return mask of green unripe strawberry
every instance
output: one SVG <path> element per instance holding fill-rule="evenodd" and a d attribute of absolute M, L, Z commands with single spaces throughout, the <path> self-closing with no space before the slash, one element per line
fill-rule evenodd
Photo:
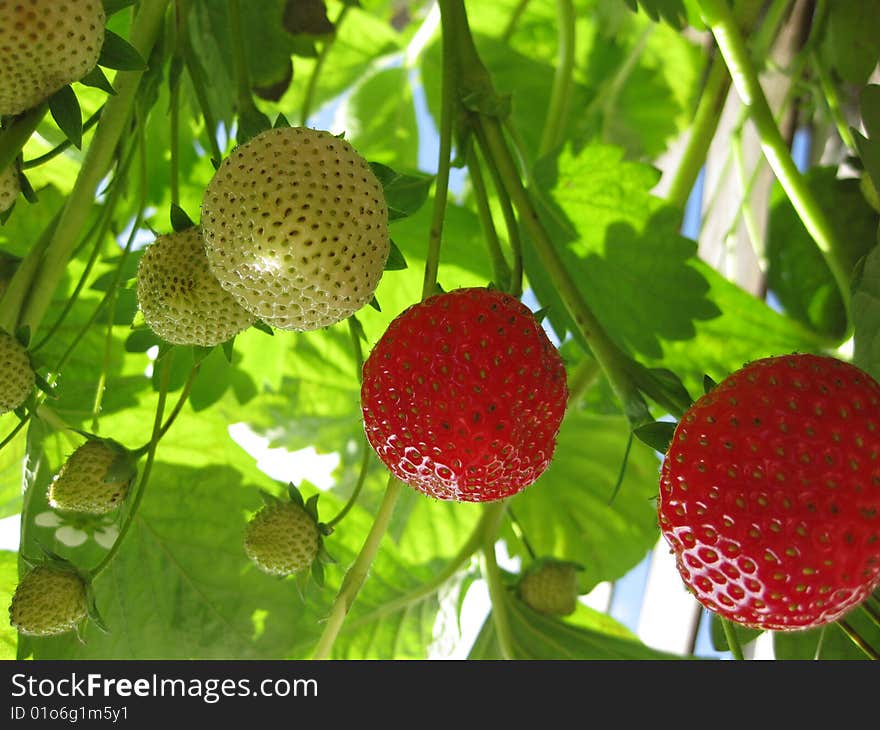
<path fill-rule="evenodd" d="M 282 576 L 305 570 L 311 566 L 318 554 L 321 544 L 321 534 L 315 518 L 296 502 L 273 501 L 262 507 L 249 522 L 245 530 L 244 545 L 246 554 L 260 569 L 269 574 Z"/>
<path fill-rule="evenodd" d="M 554 616 L 567 616 L 576 611 L 579 593 L 577 574 L 581 567 L 575 563 L 550 559 L 535 561 L 523 574 L 518 584 L 518 595 L 532 609 L 542 614 Z"/>
<path fill-rule="evenodd" d="M 36 380 L 34 371 L 27 350 L 20 342 L 7 332 L 0 330 L 0 414 L 15 410 L 24 402 L 33 390 Z"/>
<path fill-rule="evenodd" d="M 0 213 L 3 213 L 11 208 L 20 192 L 20 184 L 17 171 L 15 165 L 11 165 L 0 172 Z"/>
<path fill-rule="evenodd" d="M 174 344 L 209 347 L 224 343 L 254 323 L 255 317 L 240 306 L 233 297 L 221 287 L 209 269 L 201 229 L 193 227 L 182 231 L 159 236 L 146 249 L 139 263 L 137 277 L 137 299 L 147 324 L 155 334 L 167 342 Z"/>
<path fill-rule="evenodd" d="M 89 439 L 74 451 L 63 465 L 50 484 L 47 495 L 50 506 L 58 510 L 93 514 L 105 514 L 117 508 L 125 499 L 136 472 L 133 459 L 124 447 L 108 439 Z"/>
<path fill-rule="evenodd" d="M 9 608 L 10 624 L 21 633 L 34 636 L 50 636 L 64 633 L 74 629 L 88 614 L 87 587 L 82 577 L 74 571 L 46 564 L 38 566 L 25 575 L 16 588 Z"/>
<path fill-rule="evenodd" d="M 371 301 L 389 256 L 388 212 L 382 185 L 368 164 L 349 143 L 325 131 L 298 127 L 269 129 L 236 148 L 221 164 L 206 189 L 200 212 L 209 264 L 220 285 L 232 294 L 242 306 L 269 325 L 284 330 L 306 331 L 325 327 L 345 319 Z"/>
<path fill-rule="evenodd" d="M 81 79 L 96 66 L 104 42 L 106 14 L 101 0 L 0 0 L 0 111 L 0 115 L 16 115 L 38 105 L 64 86 Z"/>

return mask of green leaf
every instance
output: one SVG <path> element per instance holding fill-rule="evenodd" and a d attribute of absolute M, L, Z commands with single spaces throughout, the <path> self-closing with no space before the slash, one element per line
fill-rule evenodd
<path fill-rule="evenodd" d="M 811 661 L 815 659 L 832 660 L 869 660 L 864 651 L 857 646 L 852 641 L 837 624 L 830 624 L 822 628 L 807 630 L 774 633 L 774 653 L 777 659 L 785 661 Z M 858 609 L 845 617 L 867 642 L 869 646 L 874 646 L 876 651 L 880 645 L 880 628 L 859 614 Z"/>
<path fill-rule="evenodd" d="M 877 244 L 866 257 L 855 280 L 852 297 L 853 329 L 853 363 L 876 379 L 880 379 L 880 244 Z"/>
<path fill-rule="evenodd" d="M 200 362 L 198 373 L 194 379 L 188 402 L 196 412 L 207 409 L 219 400 L 226 391 L 230 384 L 231 366 L 221 348 L 213 348 L 210 354 Z"/>
<path fill-rule="evenodd" d="M 121 10 L 134 4 L 135 4 L 136 0 L 101 0 L 104 7 L 105 13 L 108 18 Z"/>
<path fill-rule="evenodd" d="M 678 29 L 684 28 L 692 19 L 697 17 L 698 3 L 685 0 L 624 0 L 634 13 L 641 9 L 655 22 L 663 21 Z"/>
<path fill-rule="evenodd" d="M 663 341 L 686 341 L 695 337 L 695 321 L 712 319 L 721 314 L 717 306 L 708 296 L 709 284 L 696 267 L 696 244 L 678 234 L 679 214 L 649 192 L 658 179 L 652 168 L 623 160 L 621 149 L 593 144 L 576 153 L 566 150 L 558 158 L 541 163 L 534 174 L 542 192 L 538 199 L 542 220 L 582 295 L 611 336 L 626 350 L 658 359 L 663 353 Z M 575 326 L 531 245 L 525 251 L 526 272 L 542 305 L 551 307 L 549 319 L 560 337 L 571 332 L 586 350 L 590 349 Z"/>
<path fill-rule="evenodd" d="M 377 162 L 371 162 L 370 166 L 382 185 L 389 211 L 389 220 L 396 220 L 410 216 L 422 208 L 434 180 L 433 176 L 423 174 L 413 175 L 399 173 L 387 166 Z"/>
<path fill-rule="evenodd" d="M 673 422 L 659 421 L 635 428 L 632 432 L 638 439 L 658 452 L 664 454 L 667 452 L 677 424 Z"/>
<path fill-rule="evenodd" d="M 503 609 L 509 618 L 513 658 L 519 660 L 668 660 L 682 657 L 651 649 L 621 627 L 615 627 L 608 618 L 584 606 L 578 606 L 578 614 L 565 621 L 542 615 L 530 609 L 508 591 L 505 596 Z M 502 659 L 502 655 L 492 615 L 490 612 L 468 658 L 474 660 Z"/>
<path fill-rule="evenodd" d="M 860 95 L 860 101 L 861 115 L 867 137 L 858 130 L 852 130 L 861 159 L 864 168 L 873 183 L 874 190 L 880 190 L 880 85 L 873 84 L 864 87 Z"/>
<path fill-rule="evenodd" d="M 69 84 L 53 94 L 49 99 L 49 108 L 53 118 L 72 145 L 78 149 L 82 147 L 82 114 L 77 97 Z"/>
<path fill-rule="evenodd" d="M 104 42 L 98 60 L 97 64 L 105 68 L 128 71 L 144 71 L 147 67 L 147 63 L 135 47 L 122 37 L 108 28 L 105 32 Z"/>
<path fill-rule="evenodd" d="M 767 235 L 767 285 L 791 317 L 830 339 L 838 337 L 847 329 L 846 313 L 837 285 L 821 253 L 781 188 L 776 186 L 773 196 Z M 817 202 L 827 216 L 841 244 L 838 257 L 847 272 L 852 271 L 858 261 L 872 248 L 874 235 L 880 222 L 880 215 L 867 204 L 856 179 L 838 179 L 836 167 L 812 168 L 804 177 Z"/>
<path fill-rule="evenodd" d="M 395 271 L 407 269 L 407 263 L 405 258 L 400 250 L 394 242 L 390 240 L 390 251 L 385 266 L 385 271 Z"/>
<path fill-rule="evenodd" d="M 111 83 L 107 78 L 100 66 L 96 65 L 91 71 L 79 80 L 79 83 L 92 87 L 100 89 L 111 95 L 116 95 L 116 92 Z"/>
<path fill-rule="evenodd" d="M 876 30 L 875 24 L 865 20 L 880 17 L 880 0 L 845 0 L 828 4 L 825 32 L 821 47 L 824 56 L 844 81 L 856 85 L 865 84 L 875 67 L 880 56 L 880 35 Z"/>
<path fill-rule="evenodd" d="M 183 208 L 176 204 L 172 204 L 170 211 L 170 221 L 172 228 L 175 232 L 180 232 L 192 228 L 195 224 Z"/>

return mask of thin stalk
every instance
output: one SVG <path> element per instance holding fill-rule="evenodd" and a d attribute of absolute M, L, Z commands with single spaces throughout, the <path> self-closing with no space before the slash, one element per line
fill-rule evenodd
<path fill-rule="evenodd" d="M 732 655 L 735 660 L 744 660 L 744 656 L 742 648 L 738 638 L 735 632 L 732 624 L 728 619 L 722 618 L 721 621 L 723 630 L 727 643 Z"/>
<path fill-rule="evenodd" d="M 356 315 L 351 315 L 348 319 L 349 332 L 352 344 L 352 350 L 355 358 L 356 376 L 359 382 L 362 382 L 364 361 L 363 349 L 361 345 L 360 330 L 356 325 Z"/>
<path fill-rule="evenodd" d="M 372 451 L 365 439 L 361 446 L 362 450 L 362 457 L 357 480 L 353 491 L 346 503 L 335 517 L 326 523 L 328 527 L 332 528 L 342 521 L 356 503 L 359 497 L 365 483 Z"/>
<path fill-rule="evenodd" d="M 519 2 L 512 12 L 507 24 L 504 29 L 501 36 L 501 40 L 507 44 L 515 31 L 518 24 L 528 5 L 531 0 L 519 0 Z"/>
<path fill-rule="evenodd" d="M 810 54 L 810 61 L 813 69 L 818 77 L 825 101 L 839 136 L 844 145 L 851 151 L 856 150 L 856 145 L 848 122 L 845 116 L 837 89 L 824 63 L 819 59 L 817 51 L 813 50 Z"/>
<path fill-rule="evenodd" d="M 30 169 L 41 165 L 49 161 L 69 148 L 72 144 L 69 139 L 66 139 L 49 151 L 37 157 L 22 162 L 22 169 Z M 83 123 L 83 135 L 91 129 L 100 119 L 104 107 L 103 105 L 98 109 Z"/>
<path fill-rule="evenodd" d="M 96 579 L 111 563 L 121 546 L 136 516 L 146 490 L 159 441 L 159 437 L 170 378 L 171 370 L 169 358 L 165 363 L 160 379 L 159 395 L 153 425 L 153 435 L 147 455 L 147 459 L 143 468 L 138 488 L 133 500 L 129 511 L 114 543 L 108 552 L 96 567 L 91 570 L 89 574 L 91 580 Z"/>
<path fill-rule="evenodd" d="M 240 0 L 228 0 L 229 18 L 229 25 L 237 89 L 238 112 L 240 116 L 245 110 L 255 108 L 251 89 L 250 74 L 242 31 Z"/>
<path fill-rule="evenodd" d="M 502 500 L 487 504 L 480 519 L 466 540 L 455 555 L 447 563 L 442 570 L 429 580 L 407 593 L 383 604 L 369 613 L 346 625 L 345 631 L 353 630 L 361 626 L 371 623 L 416 604 L 436 594 L 438 590 L 460 570 L 482 545 L 488 530 L 497 522 L 495 511 L 504 510 L 505 504 Z"/>
<path fill-rule="evenodd" d="M 65 271 L 78 236 L 86 221 L 99 186 L 110 167 L 118 145 L 129 121 L 143 71 L 119 71 L 114 84 L 117 94 L 108 100 L 73 188 L 64 206 L 60 221 L 50 242 L 19 323 L 30 327 L 31 332 L 36 332 Z M 146 58 L 159 33 L 168 0 L 142 0 L 131 27 L 129 42 Z"/>
<path fill-rule="evenodd" d="M 148 193 L 146 147 L 143 120 L 138 117 L 136 126 L 138 134 L 137 140 L 132 146 L 139 151 L 139 177 L 140 195 L 137 215 L 132 225 L 130 233 L 116 269 L 115 275 L 108 290 L 108 320 L 105 338 L 104 357 L 98 383 L 96 388 L 92 414 L 93 420 L 92 430 L 97 434 L 99 414 L 101 410 L 108 372 L 112 355 L 116 299 L 116 295 L 121 280 L 121 276 L 143 218 Z"/>
<path fill-rule="evenodd" d="M 435 179 L 435 193 L 422 290 L 422 300 L 433 294 L 436 287 L 443 228 L 447 203 L 451 161 L 453 128 L 453 120 L 456 107 L 456 69 L 452 45 L 452 34 L 447 13 L 441 13 L 443 62 L 441 86 L 441 114 L 439 126 L 438 170 Z"/>
<path fill-rule="evenodd" d="M 340 10 L 334 23 L 334 33 L 324 42 L 308 80 L 300 114 L 301 124 L 305 126 L 311 113 L 317 88 L 318 80 L 325 63 L 330 50 L 334 43 L 340 26 L 343 22 L 351 6 L 346 3 Z"/>
<path fill-rule="evenodd" d="M 522 543 L 530 557 L 533 561 L 537 559 L 537 555 L 526 535 L 525 531 L 519 521 L 515 516 L 512 509 L 508 505 L 507 513 L 511 526 L 518 539 Z"/>
<path fill-rule="evenodd" d="M 495 282 L 499 288 L 509 292 L 511 279 L 511 270 L 501 248 L 501 244 L 493 220 L 486 188 L 477 154 L 472 145 L 467 154 L 467 164 L 479 218 L 492 265 Z"/>
<path fill-rule="evenodd" d="M 584 359 L 580 362 L 575 370 L 570 374 L 568 382 L 569 397 L 567 404 L 567 408 L 572 408 L 580 399 L 598 380 L 601 374 L 601 367 L 598 361 L 589 355 L 585 355 Z"/>
<path fill-rule="evenodd" d="M 852 319 L 849 277 L 838 256 L 841 249 L 834 230 L 796 166 L 781 132 L 775 121 L 745 43 L 726 0 L 699 0 L 703 18 L 713 35 L 733 78 L 733 83 L 743 103 L 747 107 L 759 137 L 764 154 L 787 196 L 818 247 L 835 279 L 846 310 L 848 330 L 843 339 L 848 337 Z"/>
<path fill-rule="evenodd" d="M 512 296 L 519 298 L 522 294 L 523 282 L 523 255 L 522 240 L 520 235 L 519 226 L 513 206 L 504 184 L 496 167 L 491 164 L 487 166 L 503 216 L 510 246 L 513 256 L 513 267 L 510 273 L 510 285 L 508 291 Z M 482 136 L 481 129 L 478 124 L 473 130 L 481 147 L 485 149 L 485 140 Z"/>
<path fill-rule="evenodd" d="M 496 557 L 496 549 L 497 531 L 505 513 L 503 509 L 493 511 L 493 520 L 485 529 L 481 557 L 481 564 L 483 575 L 488 587 L 492 608 L 492 618 L 502 658 L 506 660 L 511 660 L 516 658 L 514 647 L 513 633 L 510 624 L 510 619 L 507 609 L 506 591 Z"/>
<path fill-rule="evenodd" d="M 708 151 L 714 138 L 730 86 L 731 80 L 722 58 L 716 54 L 712 59 L 707 77 L 693 121 L 689 129 L 688 141 L 665 198 L 669 203 L 683 212 L 700 171 L 705 163 Z"/>
<path fill-rule="evenodd" d="M 14 332 L 16 328 L 20 311 L 36 276 L 45 251 L 57 228 L 61 215 L 60 210 L 53 217 L 29 251 L 19 264 L 0 301 L 0 328 L 10 333 Z"/>
<path fill-rule="evenodd" d="M 390 522 L 394 508 L 403 488 L 403 483 L 391 475 L 382 502 L 363 546 L 355 561 L 346 573 L 313 656 L 314 659 L 328 659 L 351 606 L 364 582 Z"/>
<path fill-rule="evenodd" d="M 77 301 L 88 279 L 102 249 L 104 240 L 109 231 L 118 201 L 123 189 L 123 184 L 113 184 L 110 189 L 103 214 L 99 222 L 86 234 L 84 244 L 92 235 L 96 235 L 95 244 L 84 269 L 72 293 L 66 300 L 61 312 L 48 330 L 39 341 L 31 349 L 32 353 L 38 351 L 48 343 L 63 323 Z M 127 175 L 134 152 L 139 146 L 135 144 L 131 146 L 123 159 L 119 164 L 114 174 L 114 179 L 117 183 Z"/>
<path fill-rule="evenodd" d="M 4 170 L 9 166 L 14 163 L 19 154 L 48 110 L 48 103 L 43 103 L 17 117 L 6 127 L 0 130 L 0 170 Z"/>
<path fill-rule="evenodd" d="M 160 441 L 165 435 L 178 417 L 187 401 L 195 379 L 199 370 L 199 364 L 195 364 L 191 370 L 182 388 L 175 405 L 158 431 L 151 437 L 150 441 L 138 448 L 132 451 L 134 456 L 139 457 L 147 453 L 153 445 L 154 441 Z"/>
<path fill-rule="evenodd" d="M 32 412 L 28 411 L 24 418 L 21 418 L 14 428 L 10 432 L 0 443 L 0 450 L 10 443 L 31 418 Z"/>
<path fill-rule="evenodd" d="M 573 74 L 575 63 L 576 39 L 576 17 L 572 0 L 557 0 L 557 13 L 558 47 L 557 60 L 549 105 L 539 149 L 539 157 L 543 157 L 559 146 L 565 138 L 565 131 L 574 83 Z"/>
<path fill-rule="evenodd" d="M 869 644 L 863 638 L 854 627 L 845 620 L 839 619 L 836 623 L 852 642 L 869 658 L 873 660 L 880 660 L 880 653 Z"/>
<path fill-rule="evenodd" d="M 519 172 L 507 146 L 499 122 L 493 118 L 481 117 L 480 124 L 487 148 L 488 164 L 496 166 L 514 205 L 531 237 L 532 242 L 548 273 L 556 284 L 557 290 L 583 336 L 587 341 L 624 406 L 641 401 L 640 389 L 626 372 L 622 361 L 623 355 L 607 334 L 581 294 L 570 270 L 566 267 L 544 228 L 528 193 L 520 179 Z"/>

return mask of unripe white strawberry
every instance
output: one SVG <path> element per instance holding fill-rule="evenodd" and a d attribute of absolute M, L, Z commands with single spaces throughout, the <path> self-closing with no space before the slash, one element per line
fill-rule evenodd
<path fill-rule="evenodd" d="M 204 195 L 201 216 L 209 265 L 223 288 L 232 293 L 240 304 L 268 324 L 280 329 L 306 331 L 331 325 L 355 313 L 372 299 L 389 255 L 388 212 L 381 184 L 368 164 L 349 143 L 325 131 L 296 127 L 269 129 L 236 148 L 217 170 Z"/>
<path fill-rule="evenodd" d="M 137 278 L 137 294 L 139 305 L 147 324 L 159 337 L 172 344 L 210 346 L 224 343 L 254 323 L 255 317 L 239 305 L 231 294 L 222 289 L 209 269 L 200 228 L 192 227 L 182 231 L 160 236 L 147 247 L 139 263 Z"/>
<path fill-rule="evenodd" d="M 65 86 L 82 78 L 96 66 L 104 40 L 106 18 L 102 0 L 0 0 L 0 115 L 17 115 L 37 105 Z"/>
<path fill-rule="evenodd" d="M 20 192 L 20 184 L 17 172 L 14 165 L 11 165 L 0 172 L 0 214 L 11 208 Z"/>
<path fill-rule="evenodd" d="M 21 633 L 34 636 L 50 636 L 64 633 L 77 627 L 88 615 L 87 589 L 84 579 L 74 571 L 47 564 L 35 567 L 23 577 L 16 589 L 9 607 L 10 624 Z"/>
<path fill-rule="evenodd" d="M 293 502 L 276 501 L 264 506 L 249 521 L 245 531 L 244 546 L 246 554 L 261 570 L 272 575 L 283 576 L 309 568 L 317 556 L 321 545 L 321 534 L 315 519 L 301 506 Z"/>
<path fill-rule="evenodd" d="M 7 332 L 0 330 L 0 414 L 6 413 L 19 407 L 27 398 L 35 386 L 35 374 L 26 348 Z"/>
<path fill-rule="evenodd" d="M 64 463 L 50 484 L 47 496 L 50 506 L 58 510 L 94 514 L 104 514 L 116 509 L 124 500 L 136 473 L 134 460 L 122 446 L 115 442 L 105 439 L 89 439 L 75 450 Z"/>

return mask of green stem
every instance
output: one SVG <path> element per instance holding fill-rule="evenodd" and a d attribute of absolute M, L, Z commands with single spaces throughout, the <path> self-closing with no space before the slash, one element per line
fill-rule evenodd
<path fill-rule="evenodd" d="M 89 575 L 91 580 L 96 579 L 111 563 L 121 546 L 136 516 L 146 490 L 159 441 L 159 436 L 171 373 L 170 357 L 165 363 L 161 376 L 159 392 L 153 427 L 153 435 L 145 464 L 143 468 L 138 488 L 124 522 L 114 543 L 108 552 L 97 566 L 91 570 Z"/>
<path fill-rule="evenodd" d="M 54 235 L 61 217 L 60 210 L 53 217 L 29 251 L 19 264 L 0 301 L 0 327 L 11 334 L 16 330 L 19 314 L 36 275 L 48 244 Z"/>
<path fill-rule="evenodd" d="M 810 59 L 812 66 L 818 77 L 825 101 L 842 142 L 851 151 L 856 150 L 856 146 L 849 123 L 845 117 L 838 92 L 835 84 L 825 65 L 819 57 L 817 51 L 813 50 L 810 54 Z"/>
<path fill-rule="evenodd" d="M 351 315 L 348 319 L 349 332 L 352 344 L 352 350 L 355 358 L 356 372 L 356 376 L 360 383 L 362 380 L 363 374 L 364 358 L 360 335 L 360 328 L 357 322 L 356 315 Z"/>
<path fill-rule="evenodd" d="M 351 6 L 346 3 L 340 10 L 334 23 L 334 33 L 324 42 L 308 80 L 300 115 L 301 124 L 305 126 L 311 113 L 317 88 L 317 82 L 325 63 L 330 50 L 332 47 L 338 34 L 339 28 L 346 16 Z"/>
<path fill-rule="evenodd" d="M 96 235 L 95 244 L 84 269 L 72 293 L 66 300 L 61 312 L 43 337 L 31 349 L 32 353 L 37 352 L 48 343 L 63 323 L 77 301 L 88 279 L 102 249 L 104 240 L 110 229 L 118 200 L 124 189 L 122 181 L 126 178 L 134 152 L 139 145 L 132 145 L 118 166 L 114 174 L 114 180 L 116 184 L 111 185 L 102 216 L 97 224 L 86 234 L 84 243 L 90 239 L 92 235 Z"/>
<path fill-rule="evenodd" d="M 495 282 L 501 290 L 510 291 L 511 271 L 507 261 L 504 256 L 491 213 L 487 192 L 476 150 L 471 145 L 467 155 L 467 164 L 482 229 L 492 265 Z"/>
<path fill-rule="evenodd" d="M 722 628 L 729 648 L 735 660 L 744 660 L 744 656 L 739 639 L 734 630 L 732 623 L 727 618 L 721 618 Z"/>
<path fill-rule="evenodd" d="M 487 504 L 479 521 L 459 550 L 449 561 L 439 573 L 410 592 L 384 603 L 369 613 L 346 625 L 346 631 L 353 630 L 359 627 L 379 620 L 396 612 L 403 610 L 424 600 L 437 593 L 441 586 L 454 576 L 474 554 L 480 548 L 489 529 L 496 521 L 495 510 L 504 510 L 505 502 L 500 501 Z"/>
<path fill-rule="evenodd" d="M 391 475 L 382 502 L 363 546 L 355 561 L 347 572 L 340 587 L 313 656 L 314 659 L 328 659 L 347 615 L 357 595 L 365 580 L 391 519 L 394 509 L 404 484 Z"/>
<path fill-rule="evenodd" d="M 484 532 L 481 559 L 482 572 L 488 586 L 492 607 L 492 618 L 502 658 L 506 660 L 515 659 L 514 642 L 507 609 L 506 591 L 496 557 L 496 547 L 497 533 L 501 520 L 505 513 L 503 509 L 493 511 L 493 519 Z"/>
<path fill-rule="evenodd" d="M 731 80 L 721 56 L 715 55 L 712 60 L 706 80 L 694 118 L 689 130 L 688 141 L 666 196 L 668 202 L 683 212 L 700 171 L 704 165 L 708 151 L 714 138 L 730 85 Z"/>
<path fill-rule="evenodd" d="M 520 234 L 518 221 L 509 196 L 496 166 L 489 163 L 487 166 L 502 212 L 513 257 L 513 268 L 510 274 L 510 285 L 508 292 L 517 299 L 522 295 L 523 283 L 523 257 L 522 240 Z M 481 127 L 478 125 L 474 127 L 474 132 L 481 147 L 486 148 L 485 140 L 482 134 Z"/>
<path fill-rule="evenodd" d="M 533 548 L 521 524 L 514 514 L 513 510 L 508 505 L 507 514 L 513 530 L 519 540 L 525 548 L 531 560 L 533 561 L 537 559 L 537 554 Z"/>
<path fill-rule="evenodd" d="M 585 355 L 583 360 L 579 363 L 577 367 L 569 376 L 568 385 L 569 394 L 567 406 L 570 410 L 580 399 L 597 381 L 601 374 L 601 367 L 598 361 L 589 355 Z"/>
<path fill-rule="evenodd" d="M 357 481 L 354 490 L 343 507 L 335 517 L 326 523 L 328 527 L 332 528 L 342 521 L 356 503 L 365 483 L 372 452 L 370 445 L 364 440 L 362 447 L 362 457 Z"/>
<path fill-rule="evenodd" d="M 520 0 L 512 13 L 501 35 L 501 40 L 507 44 L 515 31 L 518 24 L 528 5 L 531 0 Z"/>
<path fill-rule="evenodd" d="M 557 0 L 558 54 L 548 111 L 538 152 L 539 157 L 543 157 L 562 144 L 565 138 L 565 131 L 573 86 L 573 74 L 575 62 L 576 38 L 575 12 L 572 0 Z"/>
<path fill-rule="evenodd" d="M 836 623 L 854 644 L 869 658 L 873 660 L 880 660 L 880 653 L 869 644 L 865 640 L 854 627 L 845 620 L 839 619 Z"/>
<path fill-rule="evenodd" d="M 149 452 L 155 442 L 161 441 L 181 412 L 188 399 L 196 376 L 199 370 L 199 364 L 195 364 L 191 370 L 185 383 L 172 410 L 158 431 L 151 438 L 147 443 L 136 449 L 132 450 L 133 455 L 138 458 Z"/>
<path fill-rule="evenodd" d="M 4 170 L 14 162 L 40 122 L 48 110 L 48 103 L 43 103 L 15 118 L 10 125 L 0 130 L 0 171 Z"/>
<path fill-rule="evenodd" d="M 241 12 L 239 0 L 228 0 L 229 25 L 237 89 L 237 100 L 240 115 L 246 109 L 254 107 L 253 97 L 251 91 L 249 70 L 243 37 L 241 31 Z"/>
<path fill-rule="evenodd" d="M 639 413 L 644 410 L 639 388 L 626 371 L 624 355 L 610 338 L 582 296 L 569 268 L 563 262 L 545 229 L 527 191 L 523 185 L 515 162 L 506 144 L 500 125 L 495 118 L 481 117 L 480 124 L 487 149 L 487 157 L 497 168 L 515 207 L 547 272 L 556 284 L 557 291 L 581 333 L 605 372 L 612 386 L 629 415 Z"/>
<path fill-rule="evenodd" d="M 57 286 L 64 274 L 77 238 L 87 219 L 99 186 L 111 165 L 116 149 L 129 121 L 143 71 L 121 71 L 116 74 L 115 87 L 117 94 L 108 100 L 73 188 L 63 209 L 60 221 L 48 246 L 21 318 L 20 323 L 30 327 L 31 332 L 36 332 L 49 305 Z M 144 57 L 148 57 L 159 32 L 168 0 L 142 0 L 132 25 L 129 41 Z"/>
<path fill-rule="evenodd" d="M 443 227 L 447 203 L 452 149 L 453 123 L 456 106 L 456 69 L 454 55 L 452 51 L 452 35 L 454 31 L 450 26 L 448 14 L 441 11 L 443 58 L 441 89 L 441 114 L 439 128 L 438 168 L 435 180 L 435 193 L 422 290 L 422 300 L 434 293 L 437 283 Z"/>
<path fill-rule="evenodd" d="M 29 169 L 37 167 L 49 161 L 69 148 L 72 144 L 69 139 L 66 139 L 51 150 L 37 157 L 22 162 L 22 169 Z M 99 120 L 104 107 L 102 106 L 98 109 L 83 123 L 83 135 L 91 129 Z"/>
<path fill-rule="evenodd" d="M 796 166 L 772 113 L 743 39 L 730 8 L 725 0 L 699 0 L 703 18 L 712 33 L 730 71 L 734 85 L 754 124 L 765 156 L 790 201 L 821 252 L 837 284 L 847 315 L 848 327 L 843 339 L 847 338 L 852 319 L 849 277 L 838 256 L 841 249 L 834 230 Z"/>
<path fill-rule="evenodd" d="M 0 443 L 0 450 L 6 447 L 15 437 L 31 418 L 33 412 L 28 411 L 24 418 L 21 418 L 16 425 L 10 432 Z"/>

